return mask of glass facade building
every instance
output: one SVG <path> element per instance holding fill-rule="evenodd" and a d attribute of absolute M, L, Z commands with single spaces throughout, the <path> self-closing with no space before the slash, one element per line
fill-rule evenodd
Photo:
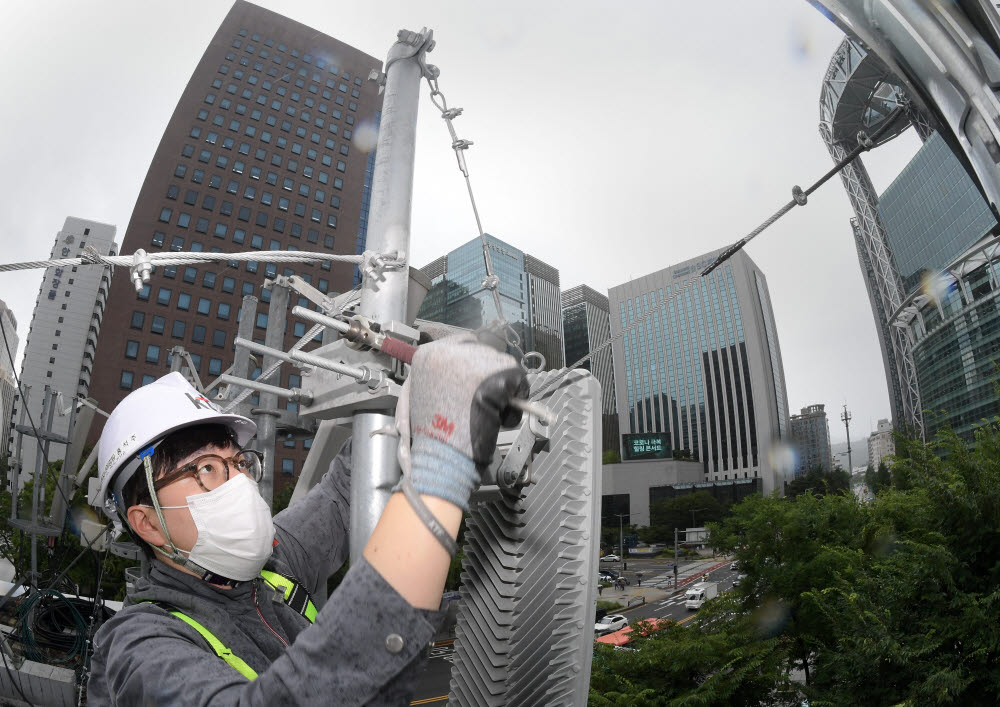
<path fill-rule="evenodd" d="M 504 317 L 516 333 L 525 352 L 538 351 L 546 358 L 546 370 L 560 368 L 564 365 L 562 321 L 558 270 L 491 235 L 486 234 L 493 270 L 499 279 L 498 290 Z M 489 326 L 498 318 L 493 294 L 482 285 L 487 276 L 482 240 L 476 238 L 427 265 L 420 270 L 432 280 L 432 286 L 419 309 L 418 318 L 474 330 Z"/>
<path fill-rule="evenodd" d="M 381 61 L 312 28 L 246 2 L 237 0 L 212 39 L 180 98 L 152 159 L 123 240 L 122 250 L 231 252 L 296 250 L 354 254 L 366 232 L 366 194 L 370 187 L 370 151 L 354 145 L 355 129 L 374 127 L 382 101 L 376 83 L 366 80 L 372 69 L 382 70 Z M 262 260 L 157 268 L 148 286 L 137 295 L 124 268 L 115 271 L 107 311 L 117 326 L 102 328 L 91 394 L 109 411 L 131 390 L 167 373 L 175 345 L 189 353 L 199 379 L 207 384 L 233 364 L 235 340 L 244 294 L 259 297 L 253 338 L 263 342 L 270 291 L 261 289 L 266 278 L 294 273 L 322 292 L 342 292 L 353 286 L 353 264 L 267 264 Z M 310 440 L 285 439 L 277 447 L 274 461 L 276 490 L 300 471 Z M 305 323 L 290 319 L 282 345 L 287 351 L 306 331 Z M 277 386 L 298 386 L 297 368 L 284 365 Z M 102 426 L 97 420 L 89 440 L 95 442 Z M 291 304 L 312 305 L 303 298 L 292 297 Z"/>
<path fill-rule="evenodd" d="M 612 288 L 609 293 L 612 336 L 626 332 L 613 343 L 616 396 L 622 433 L 663 432 L 669 434 L 675 458 L 691 457 L 702 463 L 706 481 L 761 478 L 764 493 L 780 488 L 788 470 L 772 468 L 771 446 L 784 438 L 788 420 L 781 358 L 765 278 L 750 258 L 742 251 L 704 278 L 700 273 L 717 256 L 715 252 Z"/>
<path fill-rule="evenodd" d="M 894 265 L 903 284 L 906 297 L 890 323 L 906 330 L 913 345 L 913 355 L 924 418 L 925 436 L 930 439 L 946 426 L 970 441 L 976 426 L 1000 413 L 996 388 L 1000 358 L 1000 279 L 1000 259 L 997 252 L 997 224 L 985 200 L 941 136 L 933 132 L 917 154 L 879 198 L 879 212 L 885 226 Z"/>
<path fill-rule="evenodd" d="M 609 300 L 606 296 L 585 285 L 580 285 L 563 291 L 561 296 L 564 342 L 566 365 L 573 365 L 582 358 L 594 352 L 592 357 L 579 366 L 591 372 L 601 385 L 602 393 L 602 450 L 621 450 L 616 405 L 612 351 L 610 347 L 599 349 L 611 339 Z"/>
<path fill-rule="evenodd" d="M 923 279 L 942 270 L 997 224 L 991 211 L 962 165 L 939 134 L 935 132 L 879 198 L 879 212 L 887 232 L 895 263 L 907 295 L 922 286 Z"/>

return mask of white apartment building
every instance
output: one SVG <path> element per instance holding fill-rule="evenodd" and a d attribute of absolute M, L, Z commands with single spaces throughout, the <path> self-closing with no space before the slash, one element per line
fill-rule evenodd
<path fill-rule="evenodd" d="M 20 425 L 23 406 L 39 430 L 47 423 L 40 417 L 46 386 L 63 395 L 56 404 L 57 410 L 52 419 L 52 432 L 62 435 L 69 433 L 70 416 L 59 414 L 70 408 L 75 397 L 87 397 L 96 351 L 97 341 L 110 286 L 110 268 L 94 265 L 50 267 L 44 271 L 26 340 L 20 378 L 28 403 L 19 400 L 15 407 L 13 422 Z M 62 229 L 58 232 L 49 255 L 51 259 L 80 257 L 89 247 L 103 255 L 116 255 L 115 226 L 68 216 Z M 22 439 L 20 464 L 21 480 L 25 480 L 34 472 L 39 446 L 35 439 L 26 435 Z M 64 457 L 64 445 L 51 443 L 47 456 L 50 463 Z"/>

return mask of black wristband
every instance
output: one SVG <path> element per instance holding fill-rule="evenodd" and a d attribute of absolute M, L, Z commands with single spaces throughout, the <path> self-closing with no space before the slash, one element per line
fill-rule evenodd
<path fill-rule="evenodd" d="M 453 558 L 457 553 L 458 547 L 456 542 L 427 507 L 414 487 L 408 475 L 403 474 L 398 485 L 400 489 L 418 517 L 449 554 Z"/>

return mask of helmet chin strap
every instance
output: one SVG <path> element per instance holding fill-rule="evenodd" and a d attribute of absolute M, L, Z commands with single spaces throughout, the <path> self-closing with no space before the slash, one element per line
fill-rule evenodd
<path fill-rule="evenodd" d="M 161 509 L 154 486 L 154 476 L 151 458 L 154 449 L 151 448 L 141 454 L 148 489 L 152 500 L 152 504 L 162 529 L 170 548 L 169 552 L 162 547 L 150 544 L 152 548 L 163 556 L 203 577 L 210 574 L 209 570 L 194 562 L 181 550 L 175 546 L 170 536 L 169 530 Z"/>

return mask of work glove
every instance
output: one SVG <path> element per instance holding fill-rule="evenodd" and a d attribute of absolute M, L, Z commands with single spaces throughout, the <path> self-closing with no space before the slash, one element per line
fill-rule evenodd
<path fill-rule="evenodd" d="M 396 419 L 400 437 L 399 458 L 401 466 L 419 493 L 441 497 L 467 511 L 470 494 L 480 483 L 480 467 L 488 466 L 492 460 L 500 427 L 518 425 L 522 412 L 510 406 L 512 398 L 528 398 L 529 386 L 526 375 L 513 357 L 479 343 L 473 335 L 460 335 L 421 345 L 414 356 L 410 372 L 397 404 Z"/>

